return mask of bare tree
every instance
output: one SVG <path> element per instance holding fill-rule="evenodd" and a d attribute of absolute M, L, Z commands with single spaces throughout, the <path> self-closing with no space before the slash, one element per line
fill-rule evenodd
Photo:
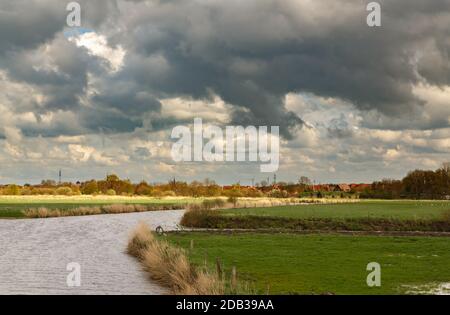
<path fill-rule="evenodd" d="M 301 176 L 299 180 L 299 184 L 304 185 L 311 185 L 312 181 L 309 178 L 305 176 Z"/>

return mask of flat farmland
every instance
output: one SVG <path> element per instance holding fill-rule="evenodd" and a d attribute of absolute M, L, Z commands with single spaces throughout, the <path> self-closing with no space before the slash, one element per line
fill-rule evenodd
<path fill-rule="evenodd" d="M 299 219 L 316 218 L 354 219 L 363 218 L 372 218 L 377 219 L 381 218 L 388 219 L 439 219 L 445 212 L 450 210 L 450 201 L 427 201 L 405 200 L 361 200 L 360 202 L 354 203 L 324 204 L 310 204 L 290 206 L 261 207 L 224 210 L 222 213 L 226 215 L 245 215 L 258 216 L 279 217 Z"/>
<path fill-rule="evenodd" d="M 326 234 L 320 235 L 274 234 L 224 234 L 196 233 L 169 234 L 168 240 L 174 244 L 185 248 L 192 261 L 202 267 L 206 261 L 210 268 L 215 268 L 216 258 L 220 260 L 226 274 L 230 274 L 232 266 L 236 266 L 239 280 L 246 281 L 259 293 L 284 294 L 321 294 L 326 293 L 345 294 L 450 294 L 450 246 L 449 237 L 397 237 L 375 236 L 347 236 Z M 378 262 L 381 267 L 381 287 L 369 287 L 365 281 L 369 273 L 366 269 L 368 262 Z M 193 240 L 194 248 L 190 249 L 191 240 Z"/>

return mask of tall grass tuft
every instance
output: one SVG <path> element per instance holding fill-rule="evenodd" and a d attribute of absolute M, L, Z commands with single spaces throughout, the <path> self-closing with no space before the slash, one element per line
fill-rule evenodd
<path fill-rule="evenodd" d="M 180 248 L 172 246 L 167 242 L 156 238 L 147 225 L 141 223 L 133 233 L 128 244 L 127 250 L 129 254 L 138 258 L 152 279 L 170 290 L 173 294 L 190 295 L 219 295 L 225 293 L 225 283 L 215 273 L 206 270 L 200 269 L 191 264 L 184 250 Z"/>

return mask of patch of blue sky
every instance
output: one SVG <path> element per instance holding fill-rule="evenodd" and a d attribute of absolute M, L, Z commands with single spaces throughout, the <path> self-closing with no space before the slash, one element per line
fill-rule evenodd
<path fill-rule="evenodd" d="M 82 35 L 86 33 L 95 32 L 93 29 L 84 28 L 80 27 L 72 27 L 74 28 L 70 28 L 65 31 L 64 30 L 64 35 L 67 39 L 68 38 L 74 37 Z"/>

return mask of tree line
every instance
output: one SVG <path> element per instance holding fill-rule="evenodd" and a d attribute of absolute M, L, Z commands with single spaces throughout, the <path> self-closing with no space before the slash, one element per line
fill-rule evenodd
<path fill-rule="evenodd" d="M 403 179 L 399 180 L 386 179 L 372 183 L 371 187 L 367 189 L 360 194 L 361 198 L 397 199 L 450 199 L 450 163 L 444 163 L 442 167 L 434 171 L 430 170 L 415 170 L 408 173 Z"/>
<path fill-rule="evenodd" d="M 434 171 L 430 170 L 416 170 L 409 172 L 402 180 L 388 179 L 376 181 L 371 184 L 364 184 L 364 189 L 352 189 L 348 191 L 331 191 L 320 188 L 340 185 L 312 185 L 310 180 L 303 176 L 298 183 L 275 182 L 270 185 L 265 183 L 249 186 L 242 186 L 238 184 L 227 186 L 220 186 L 210 179 L 188 182 L 172 180 L 166 183 L 152 184 L 145 181 L 133 183 L 128 179 L 122 179 L 114 174 L 107 175 L 105 179 L 99 180 L 94 179 L 83 182 L 71 183 L 72 182 L 58 183 L 52 180 L 44 180 L 38 185 L 10 185 L 0 186 L 0 195 L 93 195 L 99 194 L 108 195 L 120 195 L 131 196 L 135 195 L 156 197 L 173 196 L 212 197 L 216 196 L 239 197 L 268 197 L 281 198 L 304 197 L 327 198 L 350 198 L 405 199 L 450 199 L 450 163 L 445 163 L 442 167 Z"/>

